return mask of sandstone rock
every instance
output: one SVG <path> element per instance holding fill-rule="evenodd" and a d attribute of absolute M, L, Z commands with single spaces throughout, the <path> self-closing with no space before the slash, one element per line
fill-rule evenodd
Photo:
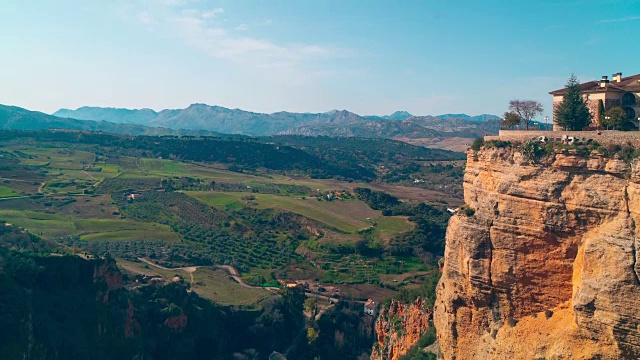
<path fill-rule="evenodd" d="M 556 154 L 547 165 L 526 161 L 514 149 L 484 149 L 475 154 L 469 153 L 464 182 L 466 204 L 475 210 L 474 216 L 455 215 L 449 222 L 442 279 L 438 285 L 434 319 L 439 343 L 445 359 L 637 359 L 640 355 L 640 266 L 636 252 L 640 239 L 640 164 L 630 165 L 621 160 L 604 158 L 598 153 L 587 159 L 567 154 Z"/>
<path fill-rule="evenodd" d="M 583 167 L 587 164 L 587 160 L 584 158 L 579 156 L 573 155 L 561 154 L 557 154 L 553 166 L 560 167 Z"/>
<path fill-rule="evenodd" d="M 432 314 L 431 310 L 424 307 L 422 300 L 419 298 L 411 304 L 405 304 L 393 299 L 391 305 L 381 311 L 375 325 L 376 334 L 378 339 L 373 349 L 371 357 L 372 360 L 397 360 L 410 349 L 413 345 L 417 343 L 421 335 L 428 329 Z"/>

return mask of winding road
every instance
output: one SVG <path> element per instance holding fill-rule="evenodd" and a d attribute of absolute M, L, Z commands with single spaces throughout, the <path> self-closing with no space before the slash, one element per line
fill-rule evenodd
<path fill-rule="evenodd" d="M 279 290 L 281 288 L 275 287 L 267 287 L 253 286 L 246 283 L 240 276 L 237 270 L 233 267 L 229 265 L 219 265 L 215 267 L 226 270 L 233 279 L 241 286 L 248 288 L 259 289 L 263 289 L 273 291 Z M 198 268 L 207 266 L 190 266 L 184 267 L 168 268 L 158 264 L 154 263 L 148 259 L 142 258 L 138 258 L 138 260 L 155 267 L 165 270 L 181 270 L 186 272 L 190 274 L 191 278 L 191 283 L 193 283 L 193 274 Z M 336 303 L 340 300 L 339 299 L 306 291 L 305 292 L 306 297 L 316 297 L 314 298 L 325 300 L 329 302 Z"/>
<path fill-rule="evenodd" d="M 247 288 L 273 290 L 280 289 L 277 287 L 267 287 L 253 286 L 248 284 L 241 278 L 239 273 L 234 267 L 227 265 L 220 265 L 215 267 L 226 270 L 233 279 L 240 285 Z M 191 283 L 193 283 L 193 274 L 198 268 L 203 267 L 207 268 L 207 266 L 190 266 L 184 267 L 168 268 L 158 264 L 156 264 L 149 260 L 144 258 L 139 258 L 137 259 L 149 265 L 165 270 L 181 270 L 186 272 L 190 274 L 191 278 Z"/>

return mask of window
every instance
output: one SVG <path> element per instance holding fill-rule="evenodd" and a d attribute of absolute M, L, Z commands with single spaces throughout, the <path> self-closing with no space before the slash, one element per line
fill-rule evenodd
<path fill-rule="evenodd" d="M 625 93 L 622 98 L 622 100 L 621 102 L 624 107 L 624 105 L 631 106 L 635 106 L 637 102 L 636 99 L 636 95 L 632 93 Z"/>
<path fill-rule="evenodd" d="M 636 113 L 634 109 L 630 107 L 625 107 L 624 110 L 626 114 L 628 119 L 632 119 L 635 120 L 636 118 Z"/>

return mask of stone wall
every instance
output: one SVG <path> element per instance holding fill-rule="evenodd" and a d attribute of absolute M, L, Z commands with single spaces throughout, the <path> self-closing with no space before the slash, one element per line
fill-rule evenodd
<path fill-rule="evenodd" d="M 498 136 L 484 136 L 485 141 L 497 140 L 510 141 L 517 141 L 522 142 L 544 136 L 555 141 L 560 141 L 563 136 L 572 137 L 584 141 L 590 139 L 602 144 L 621 144 L 630 143 L 636 147 L 640 147 L 640 131 L 630 131 L 626 132 L 622 131 L 539 131 L 513 130 L 500 130 Z"/>

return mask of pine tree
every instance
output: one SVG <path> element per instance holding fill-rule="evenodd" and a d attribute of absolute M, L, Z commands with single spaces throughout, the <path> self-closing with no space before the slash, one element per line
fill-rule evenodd
<path fill-rule="evenodd" d="M 567 130 L 576 131 L 581 131 L 592 122 L 589 110 L 586 103 L 581 94 L 580 85 L 576 76 L 572 74 L 565 87 L 565 92 L 563 96 L 563 100 L 559 103 L 554 112 L 556 123 L 560 126 Z"/>
<path fill-rule="evenodd" d="M 600 126 L 602 126 L 604 122 L 605 110 L 605 108 L 604 103 L 602 99 L 599 99 L 598 102 L 598 121 Z"/>

